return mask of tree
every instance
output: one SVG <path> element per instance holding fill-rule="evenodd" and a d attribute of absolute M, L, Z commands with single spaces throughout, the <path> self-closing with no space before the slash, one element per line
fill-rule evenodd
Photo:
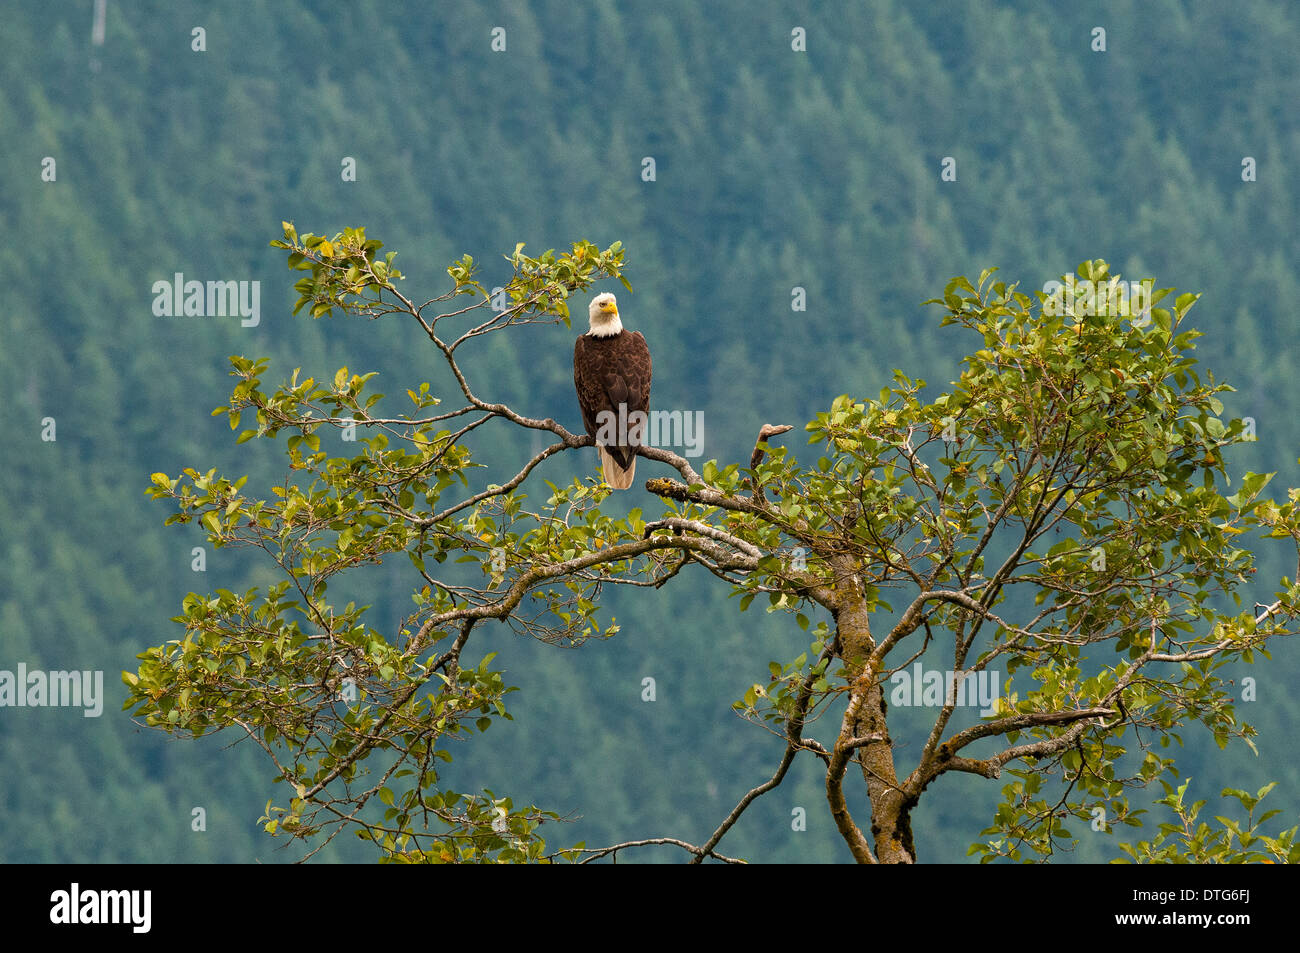
<path fill-rule="evenodd" d="M 1241 421 L 1221 421 L 1223 385 L 1198 377 L 1185 318 L 1197 296 L 1128 316 L 1104 261 L 1082 263 L 1076 298 L 1029 297 L 983 272 L 977 287 L 959 277 L 946 286 L 941 326 L 963 327 L 981 339 L 950 391 L 923 402 L 924 382 L 902 374 L 873 401 L 841 397 L 806 427 L 822 455 L 807 465 L 769 441 L 791 427 L 762 425 L 748 466 L 692 465 L 667 449 L 643 446 L 641 454 L 677 472 L 644 484 L 665 506 L 658 519 L 611 518 L 599 508 L 610 490 L 590 477 L 551 490 L 540 506 L 522 493 L 547 458 L 592 444 L 549 419 L 532 419 L 475 391 L 457 358 L 461 347 L 526 324 L 568 322 L 567 298 L 604 278 L 623 278 L 623 249 L 581 243 L 532 258 L 515 248 L 505 307 L 494 309 L 468 255 L 448 268 L 453 287 L 421 305 L 399 291 L 400 273 L 361 229 L 301 238 L 285 223 L 289 267 L 304 271 L 297 308 L 412 320 L 449 368 L 460 394 L 447 412 L 425 383 L 409 390 L 411 416 L 377 416 L 369 378 L 341 368 L 328 385 L 295 373 L 271 394 L 261 388 L 266 361 L 232 357 L 236 385 L 225 413 L 243 441 L 288 436 L 289 469 L 307 476 L 257 497 L 214 471 L 154 476 L 149 493 L 176 506 L 168 522 L 200 521 L 215 546 L 255 546 L 273 562 L 280 579 L 265 589 L 186 596 L 183 637 L 142 653 L 138 673 L 124 673 L 135 715 L 166 731 L 196 735 L 232 727 L 260 745 L 295 794 L 263 817 L 267 831 L 322 843 L 351 827 L 391 859 L 413 861 L 594 859 L 644 843 L 676 843 L 696 862 L 723 856 L 718 844 L 754 799 L 779 785 L 798 755 L 822 761 L 829 813 L 857 862 L 914 862 L 910 814 L 929 785 L 952 771 L 1005 780 L 1003 804 L 972 850 L 987 858 L 1049 857 L 1069 837 L 1066 817 L 1141 825 L 1126 792 L 1177 772 L 1159 753 L 1186 723 L 1201 722 L 1219 742 L 1251 736 L 1216 670 L 1230 660 L 1250 660 L 1296 616 L 1297 585 L 1284 578 L 1270 604 L 1231 613 L 1222 605 L 1255 571 L 1238 537 L 1255 528 L 1300 545 L 1296 489 L 1281 504 L 1261 496 L 1270 476 L 1248 473 L 1227 497 L 1224 451 L 1244 433 Z M 786 748 L 773 777 L 748 792 L 702 845 L 662 836 L 600 848 L 547 849 L 540 827 L 557 815 L 486 791 L 467 795 L 439 783 L 445 742 L 509 717 L 502 673 L 466 654 L 479 623 L 497 619 L 532 637 L 570 645 L 618 631 L 598 620 L 605 585 L 663 586 L 690 564 L 702 566 L 738 594 L 742 611 L 760 596 L 812 639 L 806 652 L 769 668 L 734 707 L 743 717 L 780 733 Z M 401 554 L 419 575 L 414 608 L 392 632 L 370 626 L 366 607 L 327 601 L 341 574 Z M 505 484 L 473 485 L 469 438 L 489 423 L 554 434 L 555 442 L 523 462 Z M 1003 668 L 1015 692 L 995 693 L 981 719 L 966 717 L 967 685 Z M 322 426 L 366 432 L 355 457 L 331 457 L 319 449 Z M 933 708 L 908 747 L 897 745 L 902 705 Z M 869 824 L 852 814 L 844 785 L 854 765 L 864 784 Z M 929 673 L 907 685 L 917 665 L 935 659 L 952 675 Z M 825 715 L 839 727 L 820 741 L 813 730 Z M 1128 850 L 1150 859 L 1160 843 Z M 1270 842 L 1285 857 L 1293 837 Z"/>

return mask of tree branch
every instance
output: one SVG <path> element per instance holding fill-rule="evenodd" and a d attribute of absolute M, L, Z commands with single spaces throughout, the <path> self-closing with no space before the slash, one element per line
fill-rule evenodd
<path fill-rule="evenodd" d="M 751 456 L 750 467 L 751 471 L 756 471 L 766 453 L 768 438 L 790 431 L 794 428 L 790 425 L 780 425 L 764 424 L 760 430 Z M 764 493 L 758 481 L 757 472 L 750 475 L 751 497 L 763 499 Z"/>

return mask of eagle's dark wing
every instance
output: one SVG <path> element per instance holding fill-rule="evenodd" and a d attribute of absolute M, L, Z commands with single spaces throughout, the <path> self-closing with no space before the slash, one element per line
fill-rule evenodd
<path fill-rule="evenodd" d="M 597 338 L 586 335 L 579 336 L 575 344 L 574 363 L 575 386 L 586 432 L 594 438 L 600 426 L 599 416 L 603 410 L 617 415 L 620 404 L 626 405 L 628 418 L 636 410 L 648 415 L 652 367 L 648 346 L 642 332 L 624 332 L 609 338 Z M 623 467 L 629 464 L 636 455 L 630 447 L 642 444 L 645 433 L 629 426 L 628 441 L 619 449 L 609 447 L 611 454 Z"/>
<path fill-rule="evenodd" d="M 629 411 L 639 411 L 648 414 L 652 371 L 652 363 L 647 343 L 640 330 L 630 334 L 623 360 L 622 381 L 627 390 L 627 400 Z"/>
<path fill-rule="evenodd" d="M 588 335 L 580 335 L 575 342 L 574 355 L 574 382 L 584 426 L 588 435 L 594 438 L 596 431 L 596 416 L 602 408 L 598 400 L 603 393 L 603 389 L 599 387 L 593 363 L 593 356 L 587 353 Z"/>

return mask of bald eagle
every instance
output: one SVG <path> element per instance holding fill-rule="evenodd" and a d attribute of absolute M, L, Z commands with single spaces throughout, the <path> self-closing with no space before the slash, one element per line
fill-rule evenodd
<path fill-rule="evenodd" d="M 648 414 L 651 379 L 651 360 L 647 344 L 641 331 L 627 332 L 621 322 L 615 295 L 605 293 L 594 297 L 589 306 L 589 331 L 576 339 L 574 354 L 574 381 L 586 431 L 596 441 L 605 481 L 614 489 L 627 489 L 631 484 L 635 474 L 636 447 L 643 445 Z"/>

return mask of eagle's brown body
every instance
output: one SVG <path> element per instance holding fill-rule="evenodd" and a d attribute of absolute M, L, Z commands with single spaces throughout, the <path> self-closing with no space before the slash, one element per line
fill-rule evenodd
<path fill-rule="evenodd" d="M 574 380 L 584 425 L 588 434 L 597 440 L 605 480 L 613 488 L 624 489 L 630 486 L 634 476 L 637 446 L 643 445 L 648 414 L 652 367 L 648 346 L 642 333 L 620 330 L 615 334 L 603 336 L 587 333 L 577 338 L 574 353 Z"/>

